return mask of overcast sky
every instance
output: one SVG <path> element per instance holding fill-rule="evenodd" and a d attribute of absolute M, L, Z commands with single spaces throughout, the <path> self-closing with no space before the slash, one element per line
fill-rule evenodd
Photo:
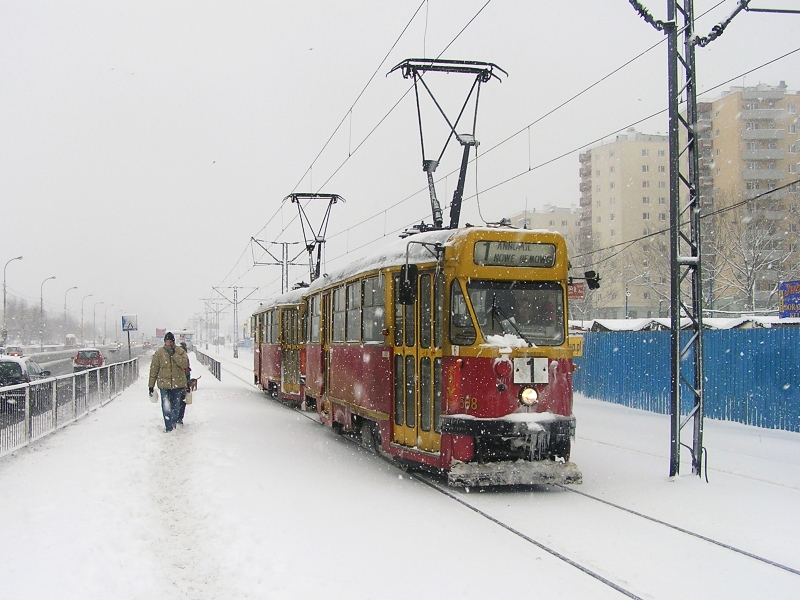
<path fill-rule="evenodd" d="M 252 264 L 272 260 L 250 250 L 251 235 L 265 242 L 302 240 L 296 205 L 281 203 L 289 192 L 339 193 L 347 201 L 332 208 L 323 270 L 332 270 L 395 235 L 396 229 L 429 217 L 414 101 L 408 82 L 390 68 L 408 57 L 435 57 L 452 42 L 443 58 L 494 62 L 510 75 L 482 86 L 476 138 L 480 141 L 478 168 L 470 168 L 461 222 L 482 223 L 549 203 L 567 206 L 579 202 L 578 152 L 618 130 L 667 108 L 665 42 L 550 115 L 545 114 L 665 38 L 637 15 L 627 0 L 491 0 L 458 0 L 431 0 L 420 7 L 420 0 L 324 2 L 318 0 L 201 2 L 7 1 L 0 3 L 0 196 L 2 203 L 0 262 L 23 255 L 8 267 L 9 295 L 37 304 L 44 279 L 45 308 L 60 315 L 67 288 L 69 311 L 78 318 L 83 295 L 110 305 L 109 319 L 121 310 L 139 315 L 140 331 L 151 335 L 156 327 L 180 328 L 203 309 L 215 286 L 232 298 L 232 285 L 252 298 L 240 306 L 240 323 L 264 297 L 280 290 L 280 268 Z M 800 16 L 741 13 L 720 39 L 698 52 L 699 87 L 702 92 L 735 77 L 732 85 L 786 82 L 791 90 L 800 89 L 800 52 L 743 76 L 746 72 L 797 48 Z M 733 11 L 737 2 L 697 0 L 698 33 L 703 34 Z M 450 111 L 458 109 L 467 79 L 452 74 L 429 78 Z M 438 153 L 441 117 L 427 112 L 430 153 Z M 637 124 L 639 131 L 666 134 L 666 113 Z M 459 148 L 451 146 L 436 174 L 442 178 L 458 166 Z M 753 0 L 751 6 L 800 8 L 798 1 Z M 443 205 L 453 194 L 455 174 L 438 183 Z M 666 1 L 645 2 L 657 18 L 665 18 Z M 292 269 L 291 281 L 308 280 L 307 266 Z M 319 225 L 321 203 L 308 207 L 314 226 Z M 344 118 L 344 122 L 321 155 L 322 148 Z M 496 145 L 522 129 L 523 133 L 493 149 Z"/>

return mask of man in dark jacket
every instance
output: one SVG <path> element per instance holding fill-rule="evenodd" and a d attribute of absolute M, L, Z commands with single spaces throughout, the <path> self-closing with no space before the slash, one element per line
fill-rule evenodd
<path fill-rule="evenodd" d="M 172 332 L 167 332 L 164 339 L 164 346 L 156 350 L 152 358 L 149 376 L 149 392 L 152 397 L 156 383 L 160 391 L 163 416 L 167 433 L 173 430 L 179 417 L 180 406 L 187 383 L 186 370 L 189 364 L 186 352 L 179 346 L 175 346 L 175 339 Z"/>

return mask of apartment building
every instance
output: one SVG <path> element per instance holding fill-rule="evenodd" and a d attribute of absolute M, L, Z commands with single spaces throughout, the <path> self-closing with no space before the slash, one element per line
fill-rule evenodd
<path fill-rule="evenodd" d="M 511 226 L 527 229 L 538 229 L 556 231 L 568 239 L 572 238 L 577 239 L 581 226 L 579 207 L 574 205 L 569 207 L 560 207 L 549 204 L 545 204 L 542 208 L 535 208 L 510 216 Z"/>
<path fill-rule="evenodd" d="M 617 135 L 613 141 L 602 144 L 580 155 L 580 200 L 581 218 L 580 237 L 581 243 L 580 254 L 587 257 L 586 263 L 572 265 L 579 269 L 583 266 L 599 271 L 602 278 L 601 288 L 591 293 L 578 309 L 584 312 L 583 318 L 631 318 L 666 316 L 669 306 L 668 285 L 663 272 L 663 253 L 658 244 L 666 243 L 666 236 L 645 237 L 668 227 L 669 177 L 668 136 L 647 134 L 630 129 L 625 134 Z M 635 245 L 629 242 L 646 237 Z"/>
<path fill-rule="evenodd" d="M 748 87 L 732 87 L 714 100 L 698 102 L 701 153 L 700 172 L 700 195 L 704 213 L 712 215 L 703 226 L 704 244 L 704 263 L 709 274 L 706 285 L 706 306 L 713 309 L 741 311 L 771 309 L 777 302 L 777 287 L 781 280 L 798 278 L 798 239 L 800 188 L 797 184 L 800 142 L 797 131 L 800 93 L 789 90 L 783 81 L 776 86 L 764 84 Z"/>

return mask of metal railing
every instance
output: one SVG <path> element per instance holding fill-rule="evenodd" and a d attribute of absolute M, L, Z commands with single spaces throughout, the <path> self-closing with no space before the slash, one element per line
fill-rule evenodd
<path fill-rule="evenodd" d="M 194 352 L 200 363 L 206 366 L 217 379 L 221 381 L 221 366 L 220 362 L 206 355 L 195 349 Z"/>
<path fill-rule="evenodd" d="M 7 387 L 0 387 L 0 457 L 10 453 L 75 421 L 109 402 L 139 378 L 139 361 L 136 357 L 130 360 L 79 372 Z"/>

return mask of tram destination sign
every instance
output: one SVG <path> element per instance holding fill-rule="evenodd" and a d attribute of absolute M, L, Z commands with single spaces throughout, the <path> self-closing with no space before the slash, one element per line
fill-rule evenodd
<path fill-rule="evenodd" d="M 554 244 L 500 241 L 477 241 L 474 248 L 474 261 L 477 265 L 484 266 L 550 268 L 554 266 L 556 255 L 556 248 Z"/>

